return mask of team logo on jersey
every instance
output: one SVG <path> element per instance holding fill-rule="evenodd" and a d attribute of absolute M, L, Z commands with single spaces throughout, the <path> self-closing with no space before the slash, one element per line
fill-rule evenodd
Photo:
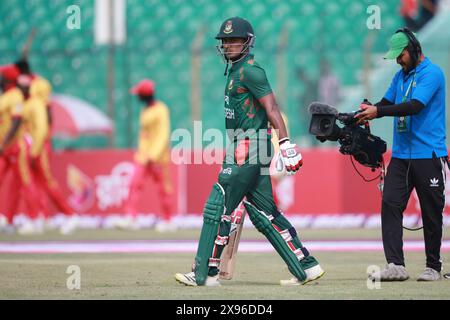
<path fill-rule="evenodd" d="M 232 90 L 234 80 L 232 79 L 231 79 L 228 86 L 228 90 Z"/>
<path fill-rule="evenodd" d="M 224 168 L 222 171 L 223 174 L 226 174 L 231 175 L 232 173 L 232 168 L 230 167 L 228 168 Z"/>
<path fill-rule="evenodd" d="M 229 34 L 233 32 L 234 31 L 232 25 L 232 21 L 230 20 L 228 21 L 227 22 L 223 31 L 225 34 Z"/>

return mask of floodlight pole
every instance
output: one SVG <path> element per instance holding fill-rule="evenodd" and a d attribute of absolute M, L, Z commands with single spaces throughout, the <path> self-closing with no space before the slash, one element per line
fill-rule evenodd
<path fill-rule="evenodd" d="M 115 20 L 115 7 L 113 1 L 110 1 L 107 7 L 109 16 L 109 36 L 108 59 L 107 84 L 108 100 L 108 113 L 110 118 L 115 125 L 114 93 L 115 73 L 115 47 L 114 30 Z M 108 146 L 111 148 L 115 146 L 115 137 L 113 133 L 108 139 Z"/>
<path fill-rule="evenodd" d="M 287 82 L 286 60 L 287 52 L 287 46 L 289 38 L 289 30 L 291 25 L 288 20 L 283 26 L 280 32 L 276 58 L 277 72 L 277 100 L 279 100 L 279 104 L 280 108 L 285 110 L 287 114 L 287 110 L 284 109 L 287 104 L 287 92 L 286 94 Z"/>
<path fill-rule="evenodd" d="M 205 31 L 203 26 L 200 26 L 192 43 L 191 50 L 191 88 L 190 92 L 191 116 L 192 121 L 197 121 L 201 120 L 201 83 L 201 61 L 202 47 Z"/>

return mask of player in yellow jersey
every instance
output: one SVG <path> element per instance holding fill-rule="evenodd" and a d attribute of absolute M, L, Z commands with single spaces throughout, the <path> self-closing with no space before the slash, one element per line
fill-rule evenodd
<path fill-rule="evenodd" d="M 162 102 L 155 99 L 155 86 L 153 81 L 144 79 L 131 89 L 130 93 L 138 96 L 145 106 L 140 115 L 140 126 L 138 148 L 134 157 L 135 171 L 130 186 L 129 196 L 125 206 L 126 213 L 131 219 L 135 219 L 137 214 L 137 203 L 141 196 L 145 180 L 149 176 L 152 178 L 158 189 L 159 197 L 162 209 L 162 215 L 156 226 L 156 230 L 160 232 L 175 231 L 176 227 L 171 220 L 172 210 L 170 197 L 172 188 L 169 171 L 170 159 L 170 151 L 169 147 L 170 133 L 170 119 L 168 107 Z"/>
<path fill-rule="evenodd" d="M 0 97 L 0 117 L 1 121 L 0 144 L 0 181 L 3 181 L 7 170 L 11 169 L 14 175 L 6 189 L 9 193 L 6 205 L 6 214 L 9 224 L 12 225 L 13 218 L 17 210 L 21 194 L 27 207 L 27 212 L 31 221 L 28 221 L 18 229 L 19 233 L 25 234 L 39 232 L 41 231 L 35 223 L 39 216 L 38 199 L 29 161 L 29 148 L 30 144 L 26 142 L 25 129 L 30 120 L 29 114 L 26 110 L 26 105 L 23 91 L 20 82 L 17 83 L 18 87 L 14 87 L 10 86 L 12 80 L 2 71 L 2 79 L 1 83 L 4 94 Z"/>
<path fill-rule="evenodd" d="M 52 153 L 51 134 L 51 127 L 52 121 L 50 105 L 49 101 L 52 88 L 48 80 L 39 75 L 32 73 L 27 59 L 21 59 L 15 63 L 16 67 L 20 70 L 21 74 L 25 76 L 30 80 L 28 92 L 32 103 L 36 108 L 32 113 L 32 119 L 36 119 L 35 126 L 31 127 L 28 131 L 32 138 L 32 146 L 31 153 L 32 169 L 36 182 L 37 191 L 39 195 L 39 205 L 46 218 L 50 218 L 50 213 L 47 200 L 50 198 L 59 212 L 65 214 L 68 218 L 59 231 L 63 234 L 70 234 L 78 227 L 79 219 L 62 194 L 59 185 L 51 172 L 50 159 Z M 42 120 L 45 116 L 46 123 L 37 120 Z M 36 102 L 37 99 L 43 103 Z M 40 133 L 45 131 L 45 135 Z M 45 108 L 41 108 L 42 104 Z"/>
<path fill-rule="evenodd" d="M 1 105 L 5 105 L 7 100 L 12 98 L 5 98 L 6 92 L 16 87 L 17 78 L 20 73 L 18 69 L 13 65 L 4 65 L 0 67 L 0 88 L 1 92 L 0 99 L 0 143 L 2 142 L 8 131 L 10 127 L 9 115 L 7 115 L 5 107 Z M 7 230 L 12 228 L 12 221 L 13 217 L 11 213 L 6 211 L 0 213 L 0 229 L 4 229 Z M 0 185 L 3 184 L 7 170 L 9 167 L 9 162 L 3 152 L 2 150 L 0 153 Z M 17 95 L 12 94 L 17 97 Z M 19 98 L 20 101 L 20 95 Z"/>

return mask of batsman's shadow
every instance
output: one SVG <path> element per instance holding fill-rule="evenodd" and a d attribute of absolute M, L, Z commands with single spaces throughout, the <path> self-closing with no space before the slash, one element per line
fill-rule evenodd
<path fill-rule="evenodd" d="M 274 282 L 270 281 L 248 281 L 242 280 L 226 281 L 222 280 L 221 283 L 222 284 L 225 286 L 229 287 L 236 286 L 280 286 L 279 283 Z"/>

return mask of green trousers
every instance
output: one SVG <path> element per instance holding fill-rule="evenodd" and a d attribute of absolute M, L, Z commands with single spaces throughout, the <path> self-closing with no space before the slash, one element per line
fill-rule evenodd
<path fill-rule="evenodd" d="M 295 229 L 285 217 L 278 209 L 274 201 L 271 180 L 267 166 L 246 163 L 240 166 L 236 164 L 224 164 L 219 175 L 218 181 L 225 191 L 225 215 L 229 216 L 237 207 L 244 197 L 256 210 L 247 210 L 251 220 L 259 231 L 263 232 L 288 265 L 292 273 L 290 262 L 285 259 L 286 251 L 296 251 L 304 258 L 297 262 L 303 270 L 319 264 L 308 252 L 303 246 L 298 237 Z M 284 232 L 289 239 L 289 245 L 285 244 L 285 248 L 280 248 L 280 241 L 273 241 L 273 236 L 269 235 L 258 227 L 260 224 L 261 219 L 266 219 L 268 224 L 273 228 L 270 233 L 280 233 Z M 219 226 L 219 232 L 218 236 L 225 237 L 229 235 L 231 224 L 226 220 L 222 220 Z M 213 258 L 219 259 L 225 245 L 217 245 L 215 249 Z M 219 272 L 218 268 L 214 266 L 209 268 L 208 275 L 215 276 Z M 292 272 L 296 275 L 299 273 Z"/>

